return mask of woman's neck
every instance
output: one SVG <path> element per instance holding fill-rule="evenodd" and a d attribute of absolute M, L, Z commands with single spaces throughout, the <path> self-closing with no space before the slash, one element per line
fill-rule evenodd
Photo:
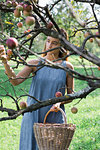
<path fill-rule="evenodd" d="M 51 61 L 55 60 L 59 58 L 58 55 L 56 56 L 53 54 L 47 54 L 45 58 Z"/>
<path fill-rule="evenodd" d="M 52 54 L 48 55 L 48 53 L 45 57 L 47 60 L 52 61 L 56 60 L 60 57 L 55 57 L 53 54 L 51 55 Z M 62 60 L 59 60 L 54 63 L 62 63 Z"/>

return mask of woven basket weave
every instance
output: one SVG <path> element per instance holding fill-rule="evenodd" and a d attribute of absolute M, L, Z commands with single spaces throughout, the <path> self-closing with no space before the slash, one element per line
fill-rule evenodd
<path fill-rule="evenodd" d="M 46 123 L 46 119 L 48 115 L 52 110 L 48 111 L 44 119 L 44 123 L 35 123 L 34 126 L 34 130 L 35 136 L 39 149 L 40 150 L 67 150 L 71 142 L 72 138 L 74 134 L 75 129 L 76 129 L 75 125 L 71 124 L 67 124 L 67 121 L 66 116 L 64 112 L 61 108 L 56 108 L 62 113 L 64 117 L 65 123 L 63 124 L 58 124 Z"/>

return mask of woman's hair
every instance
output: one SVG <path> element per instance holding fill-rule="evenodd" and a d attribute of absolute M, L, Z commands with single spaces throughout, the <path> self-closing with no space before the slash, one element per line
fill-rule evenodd
<path fill-rule="evenodd" d="M 64 57 L 66 58 L 64 59 L 67 61 L 68 61 L 68 57 L 66 57 L 65 56 L 69 54 L 69 51 L 63 47 L 60 51 L 59 55 L 59 59 L 60 58 Z M 63 29 L 61 27 L 61 31 L 64 36 L 66 39 L 67 40 L 69 40 L 67 32 Z M 42 52 L 44 52 L 46 51 L 46 42 L 44 48 Z M 42 56 L 43 57 L 44 57 L 48 54 L 47 53 L 43 53 Z"/>

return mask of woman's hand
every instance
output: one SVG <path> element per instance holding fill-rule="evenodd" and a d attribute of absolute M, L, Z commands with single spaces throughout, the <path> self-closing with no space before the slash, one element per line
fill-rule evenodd
<path fill-rule="evenodd" d="M 53 111 L 58 112 L 58 109 L 56 108 L 59 108 L 61 103 L 60 102 L 55 104 L 51 107 L 52 112 Z"/>
<path fill-rule="evenodd" d="M 3 63 L 7 62 L 7 59 L 5 49 L 3 45 L 0 45 L 0 61 L 1 59 Z"/>

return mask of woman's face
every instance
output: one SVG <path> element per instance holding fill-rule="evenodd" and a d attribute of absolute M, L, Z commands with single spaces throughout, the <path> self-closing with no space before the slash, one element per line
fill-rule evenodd
<path fill-rule="evenodd" d="M 52 37 L 48 36 L 46 42 L 46 50 L 47 50 L 61 46 L 60 45 L 60 40 Z M 54 53 L 52 54 L 57 53 L 60 51 L 60 50 L 61 49 L 58 49 L 54 50 L 50 52 L 47 53 Z"/>

